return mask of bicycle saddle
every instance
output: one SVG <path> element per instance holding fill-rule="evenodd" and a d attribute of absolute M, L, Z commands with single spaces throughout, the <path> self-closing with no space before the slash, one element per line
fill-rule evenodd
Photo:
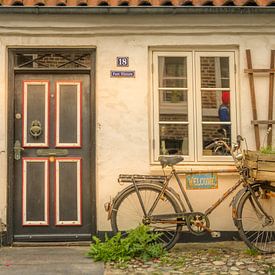
<path fill-rule="evenodd" d="M 160 156 L 158 159 L 160 162 L 163 168 L 167 166 L 172 166 L 184 160 L 184 158 L 180 156 Z"/>

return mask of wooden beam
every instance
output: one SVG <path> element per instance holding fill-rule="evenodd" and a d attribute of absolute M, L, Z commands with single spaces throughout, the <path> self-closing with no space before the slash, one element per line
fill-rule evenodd
<path fill-rule="evenodd" d="M 255 90 L 254 81 L 253 72 L 252 72 L 248 74 L 250 87 L 250 91 L 252 108 L 253 119 L 254 121 L 258 120 L 256 104 Z M 256 124 L 254 126 L 255 137 L 256 149 L 259 150 L 260 148 L 260 141 L 259 126 L 260 125 Z M 251 69 L 252 71 L 252 66 L 251 53 L 249 49 L 246 50 L 247 65 L 248 69 Z"/>
<path fill-rule="evenodd" d="M 255 125 L 260 124 L 275 124 L 275 120 L 253 120 L 252 119 L 251 124 Z"/>
<path fill-rule="evenodd" d="M 269 74 L 269 92 L 268 115 L 268 120 L 272 120 L 273 118 L 273 112 L 274 86 L 274 72 Z M 267 127 L 267 129 L 271 128 L 271 129 L 267 137 L 267 144 L 268 146 L 272 146 L 272 124 L 268 124 Z M 275 50 L 271 50 L 271 56 L 270 69 L 274 69 Z"/>
<path fill-rule="evenodd" d="M 275 69 L 273 68 L 271 69 L 244 69 L 244 72 L 247 73 L 272 73 L 270 74 L 275 73 Z"/>

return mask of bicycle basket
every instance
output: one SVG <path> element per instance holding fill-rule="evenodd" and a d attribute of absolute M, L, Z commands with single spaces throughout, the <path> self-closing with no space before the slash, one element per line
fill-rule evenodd
<path fill-rule="evenodd" d="M 275 155 L 273 154 L 264 154 L 258 151 L 250 151 L 248 150 L 244 152 L 245 159 L 244 157 L 244 167 L 248 168 L 249 170 L 249 177 L 254 181 L 275 181 Z"/>

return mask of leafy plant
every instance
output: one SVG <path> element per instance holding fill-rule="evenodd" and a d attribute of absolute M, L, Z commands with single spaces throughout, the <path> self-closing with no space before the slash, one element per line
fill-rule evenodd
<path fill-rule="evenodd" d="M 270 275 L 274 275 L 275 273 L 275 267 L 269 267 L 267 271 L 267 274 Z"/>
<path fill-rule="evenodd" d="M 160 262 L 162 266 L 173 266 L 173 269 L 176 270 L 185 266 L 185 264 L 186 260 L 184 256 L 171 257 L 171 255 L 165 255 L 160 258 Z"/>
<path fill-rule="evenodd" d="M 275 154 L 275 148 L 273 148 L 270 146 L 265 146 L 267 147 L 262 147 L 260 148 L 260 152 L 264 154 Z"/>
<path fill-rule="evenodd" d="M 141 225 L 136 228 L 128 231 L 125 237 L 119 232 L 110 239 L 106 234 L 104 243 L 94 235 L 93 238 L 94 243 L 90 245 L 90 249 L 87 255 L 92 258 L 96 261 L 102 261 L 107 262 L 111 261 L 118 262 L 126 262 L 133 258 L 140 258 L 144 260 L 148 260 L 154 258 L 158 258 L 166 253 L 165 249 L 161 246 L 163 245 L 155 241 L 160 237 L 161 234 L 150 231 L 149 226 Z"/>
<path fill-rule="evenodd" d="M 247 248 L 244 252 L 244 254 L 246 254 L 250 256 L 258 256 L 259 254 L 259 252 L 257 250 L 248 248 L 248 250 Z"/>

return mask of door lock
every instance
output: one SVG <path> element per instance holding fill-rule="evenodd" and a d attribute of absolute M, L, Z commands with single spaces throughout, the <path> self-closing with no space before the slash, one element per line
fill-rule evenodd
<path fill-rule="evenodd" d="M 20 160 L 21 158 L 21 151 L 22 151 L 25 149 L 21 147 L 21 144 L 19 140 L 16 140 L 14 146 L 14 159 L 16 160 Z"/>

